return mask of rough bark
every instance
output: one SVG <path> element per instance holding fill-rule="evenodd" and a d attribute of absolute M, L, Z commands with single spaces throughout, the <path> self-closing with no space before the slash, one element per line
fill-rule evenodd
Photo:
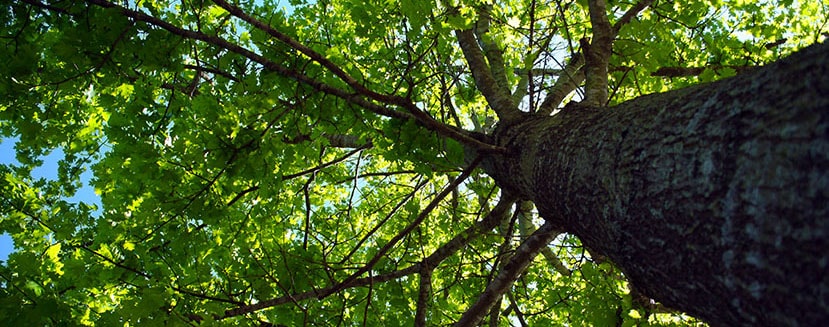
<path fill-rule="evenodd" d="M 534 201 L 540 213 L 558 228 L 579 236 L 587 247 L 612 259 L 625 273 L 638 290 L 668 306 L 684 311 L 717 326 L 756 325 L 779 326 L 818 326 L 829 320 L 829 130 L 829 45 L 817 45 L 754 72 L 718 82 L 639 98 L 612 108 L 571 107 L 554 116 L 527 116 L 521 123 L 499 126 L 493 138 L 508 149 L 508 154 L 492 158 L 483 165 L 502 187 Z"/>

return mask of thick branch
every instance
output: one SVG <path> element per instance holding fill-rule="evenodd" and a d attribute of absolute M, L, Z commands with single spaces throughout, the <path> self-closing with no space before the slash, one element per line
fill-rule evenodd
<path fill-rule="evenodd" d="M 431 282 L 432 273 L 434 268 L 425 264 L 421 264 L 420 279 L 418 295 L 415 316 L 415 326 L 427 326 L 426 316 L 428 309 L 432 291 Z"/>
<path fill-rule="evenodd" d="M 550 114 L 559 106 L 566 96 L 575 90 L 585 79 L 584 73 L 581 69 L 585 62 L 582 55 L 578 54 L 573 56 L 570 61 L 565 67 L 562 73 L 545 99 L 539 109 L 539 113 L 546 115 Z M 614 40 L 623 26 L 629 22 L 640 12 L 649 6 L 654 0 L 641 0 L 625 12 L 622 17 L 613 25 L 612 30 Z"/>
<path fill-rule="evenodd" d="M 589 13 L 591 22 L 593 39 L 588 48 L 583 45 L 586 69 L 585 75 L 586 79 L 584 104 L 592 106 L 602 106 L 607 102 L 608 92 L 608 73 L 607 68 L 611 52 L 611 48 L 614 36 L 612 29 L 607 16 L 607 10 L 605 0 L 588 0 Z"/>
<path fill-rule="evenodd" d="M 552 88 L 547 95 L 539 108 L 538 113 L 544 115 L 550 115 L 559 106 L 566 96 L 572 92 L 584 81 L 585 77 L 582 68 L 584 64 L 584 56 L 577 52 L 571 59 L 565 67 Z"/>
<path fill-rule="evenodd" d="M 492 4 L 482 6 L 485 7 L 479 10 L 479 19 L 476 24 L 475 33 L 479 41 L 481 47 L 489 65 L 490 71 L 498 87 L 504 90 L 508 90 L 509 86 L 507 81 L 505 64 L 503 57 L 503 53 L 499 47 L 488 34 L 491 20 L 491 14 Z"/>
<path fill-rule="evenodd" d="M 491 108 L 495 111 L 501 121 L 508 121 L 517 119 L 519 115 L 516 104 L 512 100 L 507 90 L 500 87 L 492 74 L 490 69 L 480 48 L 477 43 L 475 36 L 472 30 L 457 30 L 456 35 L 459 43 L 471 71 L 477 87 L 486 99 Z"/>
<path fill-rule="evenodd" d="M 490 283 L 485 291 L 481 295 L 477 302 L 469 308 L 454 326 L 476 326 L 489 311 L 493 304 L 499 299 L 527 268 L 541 249 L 547 246 L 558 233 L 553 232 L 554 229 L 551 221 L 545 224 L 528 238 L 518 247 L 508 263 L 503 268 L 497 277 Z"/>
<path fill-rule="evenodd" d="M 531 211 L 534 206 L 531 201 L 522 201 L 519 206 L 519 212 L 518 219 L 519 231 L 522 239 L 528 237 L 537 230 L 532 221 L 532 216 Z M 557 272 L 565 276 L 570 276 L 571 272 L 548 246 L 545 246 L 541 251 L 542 255 Z M 554 238 L 563 233 L 560 231 L 556 231 L 556 236 L 552 236 Z"/>

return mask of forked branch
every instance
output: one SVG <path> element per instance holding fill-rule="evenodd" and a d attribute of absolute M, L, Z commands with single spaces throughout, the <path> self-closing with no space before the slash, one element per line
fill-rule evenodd
<path fill-rule="evenodd" d="M 570 61 L 564 68 L 560 76 L 546 97 L 539 109 L 539 113 L 549 115 L 559 106 L 566 96 L 575 90 L 585 79 L 585 75 L 582 68 L 585 64 L 585 59 L 582 54 L 574 54 Z M 653 0 L 640 0 L 625 12 L 619 20 L 615 22 L 611 28 L 612 35 L 611 44 L 621 30 L 621 29 L 642 11 L 653 3 Z M 605 85 L 607 84 L 606 79 L 607 72 L 605 72 Z"/>

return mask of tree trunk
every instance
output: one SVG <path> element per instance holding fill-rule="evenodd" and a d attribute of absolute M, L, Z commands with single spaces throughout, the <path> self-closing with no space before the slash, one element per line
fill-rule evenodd
<path fill-rule="evenodd" d="M 645 96 L 612 108 L 568 108 L 553 116 L 529 116 L 520 123 L 496 129 L 496 142 L 510 149 L 510 154 L 490 159 L 484 167 L 502 188 L 534 201 L 543 217 L 579 237 L 590 250 L 605 255 L 621 268 L 638 290 L 670 307 L 687 312 L 714 325 L 819 326 L 829 321 L 829 134 L 829 46 L 819 44 L 760 70 L 721 81 L 661 94 Z"/>

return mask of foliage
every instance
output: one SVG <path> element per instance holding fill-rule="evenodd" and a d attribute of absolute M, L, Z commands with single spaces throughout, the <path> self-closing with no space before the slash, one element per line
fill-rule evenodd
<path fill-rule="evenodd" d="M 495 215 L 497 204 L 509 205 L 488 176 L 469 167 L 470 131 L 487 132 L 495 115 L 476 83 L 453 30 L 474 28 L 496 78 L 504 81 L 524 111 L 537 111 L 558 80 L 573 77 L 558 73 L 580 49 L 579 39 L 592 35 L 587 3 L 583 1 L 430 1 L 244 1 L 54 1 L 4 1 L 0 14 L 3 61 L 0 65 L 0 134 L 16 138 L 16 164 L 1 166 L 0 230 L 13 236 L 16 251 L 0 267 L 0 315 L 9 325 L 225 325 L 229 324 L 340 325 L 444 325 L 456 322 L 541 219 L 528 210 Z M 654 2 L 628 22 L 622 20 L 635 3 L 608 1 L 610 22 L 623 24 L 615 40 L 609 70 L 610 103 L 728 76 L 773 60 L 826 37 L 827 5 L 819 2 Z M 699 323 L 636 297 L 617 268 L 589 255 L 575 237 L 561 234 L 512 287 L 491 316 L 493 325 L 691 325 Z M 59 149 L 63 154 L 56 180 L 32 175 L 44 155 Z M 88 169 L 100 204 L 71 200 L 84 184 L 79 177 Z M 580 99 L 581 89 L 575 89 L 567 98 Z"/>

